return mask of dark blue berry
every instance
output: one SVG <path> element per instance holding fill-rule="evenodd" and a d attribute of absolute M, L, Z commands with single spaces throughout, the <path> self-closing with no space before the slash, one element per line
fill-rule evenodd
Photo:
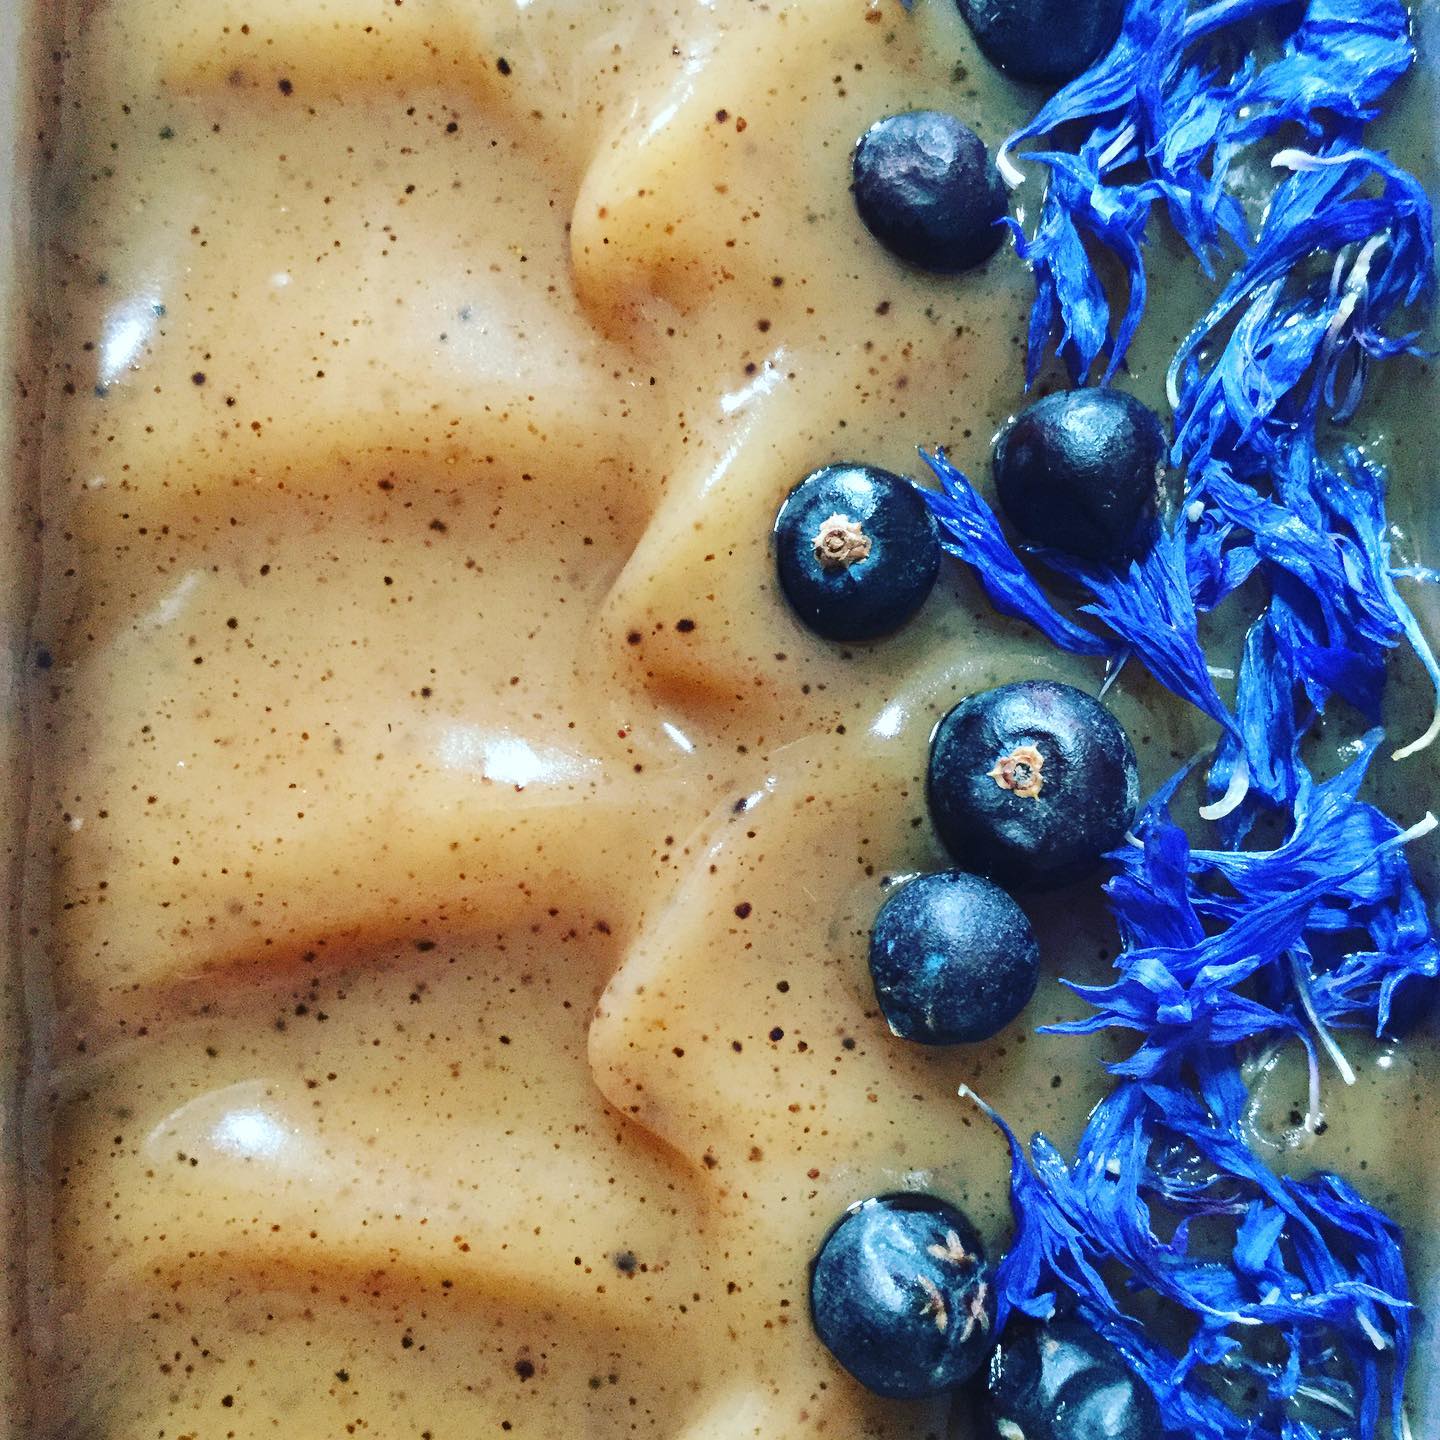
<path fill-rule="evenodd" d="M 934 1395 L 956 1387 L 976 1373 L 990 1349 L 994 1314 L 993 1279 L 979 1237 L 963 1212 L 933 1196 L 902 1193 L 869 1199 L 852 1207 L 828 1235 L 812 1265 L 810 1293 L 812 1320 L 818 1335 L 839 1363 L 866 1387 L 885 1397 L 911 1399 Z"/>
<path fill-rule="evenodd" d="M 932 273 L 953 274 L 977 266 L 997 250 L 1006 232 L 999 223 L 1007 208 L 1007 195 L 987 149 L 977 135 L 953 115 L 934 111 L 913 111 L 889 116 L 875 123 L 859 140 L 854 153 L 852 189 L 861 219 L 875 238 L 899 259 Z"/>
<path fill-rule="evenodd" d="M 1029 540 L 1093 560 L 1120 561 L 1139 553 L 1153 533 L 1160 480 L 1165 466 L 1166 441 L 1155 412 L 1129 394 L 1111 389 L 1082 389 L 1050 394 L 1008 422 L 996 442 L 993 473 L 1000 504 L 1013 525 Z"/>
<path fill-rule="evenodd" d="M 987 59 L 1012 78 L 1053 85 L 1081 74 L 1110 49 L 1119 33 L 1124 16 L 1124 0 L 958 0 L 959 10 Z"/>
<path fill-rule="evenodd" d="M 1048 889 L 1081 878 L 1095 867 L 1103 854 L 1121 844 L 1138 803 L 1138 774 L 1134 750 L 1122 727 L 1099 701 L 1072 686 L 1048 680 L 1026 680 L 969 696 L 941 719 L 931 738 L 928 778 L 929 807 L 940 838 L 960 865 L 1014 887 Z"/>
<path fill-rule="evenodd" d="M 1114 1347 L 1081 1321 L 1053 1320 L 1043 1324 L 1018 1315 L 1009 1320 L 987 1368 L 982 1403 L 984 1440 L 1107 1440 L 1161 1440 L 1163 1433 L 1158 1406 L 1150 1388 L 1134 1374 Z"/>
<path fill-rule="evenodd" d="M 1039 970 L 1039 950 L 1027 916 L 1006 892 L 982 877 L 958 871 L 918 876 L 889 897 L 876 917 L 869 953 L 870 968 L 881 1010 L 895 1035 L 928 1044 L 951 1044 L 981 1041 L 994 1035 L 1018 1015 L 1034 994 Z"/>
<path fill-rule="evenodd" d="M 814 472 L 792 490 L 780 508 L 774 529 L 779 581 L 797 616 L 811 629 L 830 639 L 853 641 L 873 638 L 891 632 L 910 618 L 926 600 L 938 574 L 941 554 L 935 522 L 919 491 L 909 481 L 879 468 L 856 464 L 836 464 Z"/>

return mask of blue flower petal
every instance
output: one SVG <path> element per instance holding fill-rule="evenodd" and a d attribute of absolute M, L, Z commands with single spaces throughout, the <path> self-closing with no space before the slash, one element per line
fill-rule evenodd
<path fill-rule="evenodd" d="M 970 566 L 994 607 L 1002 613 L 1031 623 L 1059 648 L 1075 654 L 1109 657 L 1116 653 L 1116 646 L 1066 618 L 1052 605 L 1009 546 L 994 515 L 965 476 L 951 464 L 941 448 L 932 455 L 921 448 L 920 455 L 938 480 L 942 491 L 920 490 L 940 526 L 942 548 Z"/>
<path fill-rule="evenodd" d="M 1051 552 L 1045 555 L 1047 562 L 1084 583 L 1093 598 L 1081 610 L 1101 620 L 1166 688 L 1215 720 L 1226 731 L 1240 739 L 1238 724 L 1216 691 L 1198 635 L 1198 620 L 1190 586 L 1184 535 L 1179 531 L 1161 531 L 1140 558 L 1123 570 L 1080 562 Z"/>
<path fill-rule="evenodd" d="M 1225 0 L 1192 9 L 1184 0 L 1131 0 L 1120 35 L 1108 56 L 1060 90 L 1001 150 L 1001 171 L 1018 181 L 1020 160 L 1047 168 L 1049 181 L 1035 235 L 1017 246 L 1036 271 L 1037 297 L 1031 325 L 1031 378 L 1052 342 L 1077 377 L 1086 377 L 1101 354 L 1108 354 L 1107 379 L 1122 364 L 1146 291 L 1143 240 L 1150 209 L 1162 201 L 1176 229 L 1208 273 L 1227 244 L 1248 251 L 1251 241 L 1243 207 L 1228 185 L 1233 162 L 1244 150 L 1289 124 L 1318 139 L 1339 134 L 1350 140 L 1414 59 L 1406 10 L 1397 0 L 1311 0 L 1277 56 L 1264 65 L 1212 38 L 1236 23 L 1277 8 L 1276 0 Z M 1109 302 L 1084 242 L 1108 249 L 1123 264 L 1129 298 L 1123 323 L 1109 335 Z M 1020 152 L 1020 146 L 1078 126 L 1084 136 L 1074 151 Z M 1366 326 L 1364 349 L 1387 350 L 1390 343 Z M 1294 213 L 1283 212 L 1271 237 L 1296 229 Z M 1393 307 L 1399 287 L 1380 287 Z M 1359 211 L 1346 218 L 1365 225 Z"/>
<path fill-rule="evenodd" d="M 1299 16 L 1274 0 L 1132 0 L 1116 46 L 1001 148 L 1001 172 L 1043 166 L 1049 181 L 1032 232 L 1011 224 L 1034 277 L 1028 380 L 1053 349 L 1077 379 L 1118 372 L 1146 302 L 1146 229 L 1158 205 L 1207 273 L 1223 259 L 1232 278 L 1175 355 L 1168 375 L 1184 504 L 1150 550 L 1120 572 L 1041 552 L 1036 558 L 1083 586 L 1106 653 L 1130 656 L 1221 728 L 1204 781 L 1224 845 L 1196 846 L 1169 814 L 1195 764 L 1176 772 L 1139 815 L 1105 890 L 1123 942 L 1110 983 L 1071 986 L 1091 1010 L 1057 1032 L 1129 1031 L 1135 1047 L 1110 1067 L 1120 1082 L 1093 1113 L 1071 1161 L 1040 1135 L 1025 1149 L 994 1114 L 1010 1147 L 1016 1239 L 997 1272 L 1001 1314 L 1073 1311 L 1109 1337 L 1158 1398 L 1168 1431 L 1207 1440 L 1377 1440 L 1383 1412 L 1397 1434 L 1411 1323 L 1399 1228 L 1337 1177 L 1279 1178 L 1249 1147 L 1237 1046 L 1299 1041 L 1319 1087 L 1324 1060 L 1350 1076 L 1339 1038 L 1351 1026 L 1382 1031 L 1400 985 L 1440 975 L 1440 950 L 1404 848 L 1435 821 L 1404 831 L 1358 794 L 1381 737 L 1375 729 L 1340 775 L 1318 780 L 1302 760 L 1302 741 L 1336 699 L 1375 720 L 1390 651 L 1408 645 L 1437 693 L 1434 723 L 1397 757 L 1440 737 L 1440 668 L 1398 583 L 1435 577 L 1392 563 L 1382 471 L 1361 454 L 1321 455 L 1317 424 L 1353 414 L 1375 363 L 1416 351 L 1418 326 L 1407 313 L 1433 290 L 1434 242 L 1430 205 L 1418 182 L 1362 142 L 1362 127 L 1415 58 L 1400 0 L 1309 0 Z M 949 546 L 974 566 L 999 606 L 1075 649 L 1066 627 L 973 488 L 936 468 L 950 506 Z M 1202 614 L 1259 597 L 1234 669 L 1233 707 L 1219 693 L 1199 635 Z M 1230 182 L 1239 161 L 1286 126 L 1306 144 L 1273 156 L 1284 173 L 1255 229 Z M 1225 32 L 1268 11 L 1286 32 L 1278 52 L 1259 59 Z M 1146 1312 L 1174 1313 L 1174 1329 L 1142 1330 L 1126 1301 L 1144 1291 Z M 1270 848 L 1246 848 L 1263 811 L 1284 833 Z"/>
<path fill-rule="evenodd" d="M 1383 1376 L 1393 1389 L 1408 1354 L 1411 1311 L 1397 1228 L 1340 1179 L 1324 1174 L 1303 1182 L 1274 1176 L 1244 1140 L 1245 1088 L 1233 1064 L 1211 1057 L 1200 1062 L 1199 1093 L 1168 1076 L 1122 1084 L 1095 1109 L 1070 1164 L 1044 1136 L 1033 1137 L 1028 1153 L 998 1115 L 973 1096 L 1001 1131 L 1010 1150 L 1015 1237 L 996 1271 L 1000 1319 L 1016 1311 L 1048 1318 L 1057 1309 L 1072 1309 L 1109 1339 L 1155 1392 L 1167 1430 L 1215 1440 L 1295 1440 L 1300 1434 L 1288 1403 L 1301 1388 L 1331 1397 L 1336 1424 L 1309 1432 L 1326 1440 L 1374 1434 Z M 1158 1341 L 1161 1326 L 1137 1324 L 1119 1297 L 1136 1286 L 1195 1320 L 1179 1352 Z M 1259 1380 L 1263 1401 L 1242 1416 L 1224 1402 L 1225 1379 L 1239 1369 Z M 1219 1244 L 1229 1236 L 1227 1261 Z"/>

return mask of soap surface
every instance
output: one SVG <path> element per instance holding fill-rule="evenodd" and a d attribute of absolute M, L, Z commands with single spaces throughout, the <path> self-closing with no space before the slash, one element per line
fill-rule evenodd
<path fill-rule="evenodd" d="M 908 107 L 949 110 L 996 146 L 1034 101 L 988 68 L 952 5 L 538 0 L 108 0 L 72 7 L 45 216 L 52 350 L 45 415 L 43 579 L 29 682 L 36 771 L 26 874 L 32 1006 L 30 1338 L 39 1437 L 539 1437 L 940 1436 L 949 1402 L 885 1403 L 860 1390 L 814 1339 L 806 1313 L 807 1262 L 839 1214 L 865 1195 L 924 1188 L 964 1207 L 999 1255 L 1009 1219 L 1004 1147 L 955 1090 L 968 1083 L 1015 1124 L 1069 1142 L 1106 1084 L 1104 1043 L 1035 1035 L 1032 1027 L 1083 1012 L 1057 979 L 1103 980 L 1116 942 L 1091 889 L 1032 908 L 1044 973 L 1026 1015 L 984 1045 L 933 1051 L 894 1040 L 865 965 L 870 921 L 897 880 L 947 863 L 925 815 L 926 741 L 935 721 L 967 693 L 1039 675 L 1098 690 L 1102 673 L 993 612 L 970 577 L 950 564 L 917 617 L 887 640 L 840 646 L 807 632 L 779 594 L 769 529 L 783 495 L 818 466 L 852 460 L 918 476 L 915 444 L 945 444 L 966 474 L 985 478 L 992 435 L 1020 407 L 1030 282 L 1008 247 L 965 277 L 936 280 L 900 265 L 864 231 L 847 189 L 852 145 L 876 118 Z M 1329 1129 L 1295 1165 L 1338 1167 L 1411 1226 L 1421 1291 L 1438 1259 L 1418 1217 L 1434 1212 L 1436 1082 L 1425 1033 L 1400 1050 L 1346 1041 L 1361 1084 L 1326 1079 Z M 1398 365 L 1372 421 L 1414 560 L 1440 555 L 1411 365 Z M 1146 792 L 1213 737 L 1129 668 L 1106 699 L 1136 742 Z M 1206 301 L 1200 277 L 1156 235 L 1166 282 L 1135 351 L 1134 390 L 1159 409 L 1164 359 Z M 1408 824 L 1435 793 L 1433 759 L 1380 775 L 1383 803 Z M 1257 1085 L 1257 1123 L 1280 1129 L 1305 1077 L 1284 1058 Z M 1394 731 L 1424 730 L 1424 681 L 1396 669 Z M 1396 137 L 1413 134 L 1426 102 L 1418 79 Z"/>

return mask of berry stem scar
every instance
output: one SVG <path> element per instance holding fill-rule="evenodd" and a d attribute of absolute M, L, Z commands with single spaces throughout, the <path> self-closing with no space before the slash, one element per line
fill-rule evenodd
<path fill-rule="evenodd" d="M 977 1325 L 983 1333 L 988 1333 L 990 1328 L 990 1320 L 985 1308 L 988 1291 L 988 1282 L 981 1281 L 969 1300 L 964 1328 L 961 1335 L 962 1342 L 969 1340 Z"/>
<path fill-rule="evenodd" d="M 994 767 L 986 773 L 1000 788 L 1012 791 L 1021 798 L 1037 798 L 1042 790 L 1044 757 L 1034 745 L 1018 745 L 1010 754 L 999 757 Z"/>
<path fill-rule="evenodd" d="M 867 558 L 871 554 L 872 542 L 859 523 L 840 513 L 835 513 L 823 521 L 816 534 L 813 543 L 815 556 L 823 569 L 833 570 L 846 568 Z"/>
<path fill-rule="evenodd" d="M 959 1265 L 975 1264 L 974 1260 L 963 1244 L 955 1229 L 949 1229 L 946 1234 L 944 1244 L 933 1244 L 927 1247 L 927 1253 L 938 1259 Z"/>
<path fill-rule="evenodd" d="M 937 1329 L 943 1333 L 948 1329 L 948 1312 L 944 1297 L 936 1283 L 924 1274 L 916 1276 L 917 1281 L 927 1298 L 921 1314 L 934 1314 Z"/>

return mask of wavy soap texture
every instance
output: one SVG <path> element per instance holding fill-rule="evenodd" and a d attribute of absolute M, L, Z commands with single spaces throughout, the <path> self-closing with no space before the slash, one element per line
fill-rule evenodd
<path fill-rule="evenodd" d="M 986 1045 L 936 1055 L 894 1041 L 876 1010 L 863 960 L 869 922 L 894 877 L 943 863 L 923 812 L 928 729 L 962 693 L 1036 672 L 1098 686 L 1098 662 L 1044 654 L 955 570 L 904 634 L 871 647 L 832 647 L 801 630 L 776 594 L 767 532 L 781 496 L 812 467 L 852 458 L 915 474 L 914 436 L 942 438 L 972 474 L 1021 391 L 1027 279 L 1006 255 L 956 284 L 903 272 L 863 233 L 846 191 L 851 143 L 877 115 L 920 104 L 953 110 L 993 142 L 1022 122 L 1029 101 L 991 79 L 948 5 L 904 15 L 850 0 L 709 6 L 111 0 L 73 12 L 49 224 L 54 341 L 33 713 L 39 753 L 28 903 L 37 994 L 33 1156 L 48 1178 L 33 1198 L 32 1362 L 39 1437 L 462 1436 L 940 1436 L 947 1407 L 879 1403 L 856 1389 L 809 1333 L 805 1264 L 843 1206 L 878 1189 L 927 1185 L 968 1208 L 998 1247 L 1007 1203 L 1004 1147 L 953 1098 L 974 1083 L 1021 1126 L 1070 1135 L 1103 1083 L 1095 1058 L 1028 1027 L 1080 1013 L 1049 973 L 1024 1021 Z M 1199 732 L 1127 675 L 1112 696 L 1153 782 L 1199 746 Z M 1100 978 L 1110 954 L 1096 895 L 1035 919 L 1071 977 Z M 1354 1127 L 1344 1143 L 1405 1179 L 1384 1127 Z M 1370 1072 L 1365 1106 L 1408 1103 L 1413 1077 Z"/>

